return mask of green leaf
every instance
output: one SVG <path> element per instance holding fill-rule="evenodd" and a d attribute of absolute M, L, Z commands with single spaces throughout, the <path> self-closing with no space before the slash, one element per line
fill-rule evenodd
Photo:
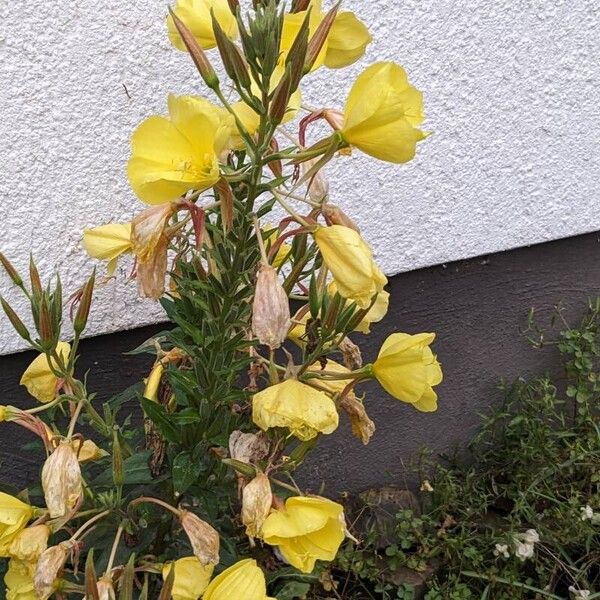
<path fill-rule="evenodd" d="M 193 460 L 191 455 L 186 452 L 182 452 L 173 459 L 172 471 L 173 483 L 176 492 L 183 494 L 198 480 L 202 468 L 201 461 Z"/>
<path fill-rule="evenodd" d="M 141 403 L 145 413 L 156 426 L 160 432 L 168 441 L 176 443 L 180 441 L 181 437 L 179 429 L 172 421 L 165 408 L 156 402 L 143 398 L 142 397 Z"/>

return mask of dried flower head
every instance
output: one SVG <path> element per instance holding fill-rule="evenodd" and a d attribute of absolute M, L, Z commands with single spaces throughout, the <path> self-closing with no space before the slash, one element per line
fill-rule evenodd
<path fill-rule="evenodd" d="M 278 278 L 277 271 L 269 265 L 261 264 L 258 274 L 253 305 L 252 322 L 252 329 L 255 335 L 261 343 L 273 349 L 279 348 L 287 336 L 291 323 L 290 309 L 288 296 Z"/>
<path fill-rule="evenodd" d="M 257 476 L 244 487 L 242 497 L 242 507 L 241 516 L 243 524 L 246 526 L 246 533 L 250 538 L 258 537 L 264 523 L 270 512 L 272 504 L 273 496 L 269 479 L 264 473 L 258 473 Z"/>
<path fill-rule="evenodd" d="M 81 478 L 81 470 L 76 451 L 74 449 L 72 443 L 66 440 L 61 440 L 58 446 L 47 459 L 42 470 L 42 486 L 47 507 L 51 518 L 63 517 L 76 507 L 83 493 Z"/>
<path fill-rule="evenodd" d="M 102 577 L 97 584 L 97 588 L 99 600 L 115 600 L 116 598 L 113 583 L 111 578 L 107 577 Z"/>
<path fill-rule="evenodd" d="M 186 510 L 182 510 L 180 516 L 180 522 L 190 541 L 194 554 L 203 566 L 214 565 L 218 564 L 219 560 L 219 555 L 220 541 L 218 532 L 210 525 L 191 512 Z"/>
<path fill-rule="evenodd" d="M 64 542 L 46 549 L 41 555 L 36 566 L 33 578 L 34 590 L 40 600 L 47 600 L 54 593 L 57 579 L 66 562 L 68 554 L 73 546 L 72 542 Z"/>

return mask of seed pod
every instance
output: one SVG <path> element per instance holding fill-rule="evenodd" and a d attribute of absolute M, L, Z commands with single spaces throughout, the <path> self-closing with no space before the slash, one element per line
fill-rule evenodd
<path fill-rule="evenodd" d="M 243 523 L 246 527 L 246 534 L 252 538 L 258 537 L 262 529 L 262 527 L 271 510 L 273 496 L 269 479 L 265 474 L 259 473 L 252 481 L 243 488 L 241 517 Z"/>
<path fill-rule="evenodd" d="M 49 548 L 42 553 L 38 561 L 33 578 L 33 584 L 35 592 L 40 600 L 48 600 L 55 590 L 55 583 L 61 570 L 62 570 L 66 561 L 68 553 L 72 547 L 72 543 L 68 542 L 65 542 Z"/>
<path fill-rule="evenodd" d="M 219 561 L 219 555 L 220 541 L 218 532 L 210 525 L 191 512 L 186 510 L 182 510 L 180 516 L 180 522 L 190 541 L 194 554 L 205 567 L 209 565 L 216 565 Z"/>
<path fill-rule="evenodd" d="M 253 306 L 252 327 L 254 334 L 262 344 L 266 345 L 273 349 L 279 348 L 286 338 L 291 324 L 291 319 L 288 295 L 279 281 L 277 273 L 270 265 L 262 264 L 258 274 Z"/>
<path fill-rule="evenodd" d="M 80 465 L 76 454 L 70 442 L 63 440 L 45 462 L 42 472 L 42 485 L 47 507 L 51 518 L 63 517 L 77 505 L 83 493 Z"/>

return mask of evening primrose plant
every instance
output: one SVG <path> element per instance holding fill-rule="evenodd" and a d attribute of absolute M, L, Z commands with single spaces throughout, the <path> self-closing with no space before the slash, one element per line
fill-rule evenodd
<path fill-rule="evenodd" d="M 435 411 L 442 371 L 431 348 L 435 334 L 392 334 L 373 364 L 363 364 L 359 347 L 348 337 L 355 331 L 366 332 L 386 315 L 389 299 L 386 278 L 356 224 L 330 198 L 322 167 L 356 150 L 395 164 L 410 161 L 425 134 L 418 128 L 423 119 L 422 94 L 410 84 L 402 67 L 386 61 L 369 66 L 351 87 L 345 109 L 305 109 L 301 92 L 315 70 L 344 68 L 360 59 L 372 38 L 359 17 L 336 6 L 326 11 L 318 0 L 255 0 L 244 5 L 236 0 L 178 0 L 166 19 L 166 33 L 176 50 L 188 53 L 199 73 L 206 97 L 184 89 L 167 97 L 165 115 L 150 116 L 133 131 L 127 174 L 132 190 L 145 205 L 130 222 L 101 224 L 84 232 L 83 245 L 90 256 L 106 262 L 106 277 L 93 276 L 69 299 L 71 322 L 63 318 L 63 291 L 59 277 L 43 285 L 33 259 L 28 283 L 1 254 L 4 270 L 31 304 L 32 328 L 2 299 L 7 318 L 38 355 L 20 381 L 38 404 L 28 409 L 0 406 L 0 420 L 26 428 L 46 457 L 40 469 L 40 486 L 0 495 L 0 556 L 8 561 L 5 585 L 8 600 L 71 598 L 138 600 L 257 600 L 294 598 L 294 581 L 313 572 L 318 561 L 332 561 L 348 534 L 342 506 L 327 498 L 306 493 L 296 485 L 293 473 L 324 436 L 335 433 L 342 418 L 349 418 L 354 435 L 366 445 L 376 430 L 359 393 L 360 384 L 374 378 L 392 396 L 423 412 Z M 87 324 L 95 287 L 115 278 L 117 261 L 132 254 L 139 295 L 159 301 L 174 326 L 133 351 L 152 356 L 147 379 L 102 404 L 78 370 L 79 342 Z M 142 422 L 129 415 L 132 400 L 141 407 Z M 317 120 L 331 131 L 313 140 Z"/>

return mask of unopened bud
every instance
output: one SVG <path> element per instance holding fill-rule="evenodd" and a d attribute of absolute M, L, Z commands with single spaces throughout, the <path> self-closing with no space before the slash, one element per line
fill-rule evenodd
<path fill-rule="evenodd" d="M 315 33 L 309 42 L 305 66 L 305 72 L 309 72 L 312 68 L 317 60 L 322 50 L 337 16 L 339 8 L 339 3 L 330 10 L 321 22 Z"/>
<path fill-rule="evenodd" d="M 20 336 L 27 341 L 31 342 L 30 334 L 27 328 L 12 308 L 4 299 L 0 297 L 0 302 L 3 309 L 13 327 Z"/>
<path fill-rule="evenodd" d="M 49 308 L 48 300 L 44 294 L 40 300 L 39 309 L 39 320 L 38 331 L 40 338 L 40 342 L 43 348 L 49 350 L 51 349 L 54 335 L 53 321 L 51 315 L 50 306 Z"/>
<path fill-rule="evenodd" d="M 118 425 L 113 430 L 112 459 L 113 483 L 118 487 L 122 487 L 124 483 L 124 478 L 123 456 L 119 436 Z"/>
<path fill-rule="evenodd" d="M 248 66 L 243 56 L 235 44 L 229 38 L 222 28 L 215 16 L 214 12 L 211 10 L 212 24 L 213 30 L 218 49 L 222 59 L 223 65 L 228 76 L 237 84 L 246 89 L 251 89 L 251 80 L 248 70 Z"/>
<path fill-rule="evenodd" d="M 62 542 L 61 544 L 49 548 L 42 553 L 38 561 L 33 578 L 33 584 L 35 592 L 40 600 L 48 600 L 55 590 L 58 576 L 65 564 L 68 554 L 72 547 L 72 542 Z"/>
<path fill-rule="evenodd" d="M 311 0 L 296 0 L 293 4 L 291 12 L 294 13 L 301 12 L 305 10 L 307 10 L 310 5 Z"/>
<path fill-rule="evenodd" d="M 340 225 L 352 229 L 358 233 L 360 233 L 360 229 L 356 223 L 337 206 L 331 204 L 327 204 L 323 207 L 322 212 L 329 225 Z"/>
<path fill-rule="evenodd" d="M 7 273 L 15 285 L 20 287 L 23 283 L 22 279 L 14 267 L 6 257 L 0 252 L 0 262 Z"/>
<path fill-rule="evenodd" d="M 180 522 L 190 541 L 194 554 L 204 567 L 218 564 L 219 560 L 219 555 L 220 541 L 218 532 L 210 525 L 193 513 L 186 510 L 182 510 L 180 516 Z"/>
<path fill-rule="evenodd" d="M 92 301 L 95 282 L 95 270 L 83 288 L 79 305 L 73 326 L 76 334 L 80 334 L 85 329 L 88 319 Z"/>
<path fill-rule="evenodd" d="M 51 518 L 66 516 L 79 502 L 83 493 L 81 478 L 81 471 L 77 455 L 70 442 L 63 439 L 46 461 L 42 470 L 42 486 L 47 507 Z"/>
<path fill-rule="evenodd" d="M 269 112 L 269 115 L 273 124 L 277 124 L 281 123 L 287 110 L 292 91 L 291 86 L 291 76 L 289 72 L 286 72 L 280 81 L 274 93 Z"/>
<path fill-rule="evenodd" d="M 155 364 L 150 373 L 147 379 L 143 397 L 149 400 L 156 402 L 158 401 L 158 393 L 161 381 L 164 372 L 164 368 L 162 361 Z"/>
<path fill-rule="evenodd" d="M 169 8 L 170 15 L 181 38 L 197 68 L 200 74 L 208 87 L 215 90 L 219 85 L 219 80 L 205 53 L 197 41 L 194 36 L 173 10 Z"/>
<path fill-rule="evenodd" d="M 236 15 L 239 8 L 239 0 L 228 0 L 229 7 L 231 11 L 234 15 Z"/>
<path fill-rule="evenodd" d="M 31 562 L 35 562 L 46 549 L 51 530 L 47 525 L 42 524 L 29 527 L 23 530 L 13 539 L 8 552 L 10 556 L 22 561 Z"/>
<path fill-rule="evenodd" d="M 250 538 L 258 537 L 262 529 L 264 523 L 270 512 L 272 504 L 272 491 L 269 479 L 265 474 L 259 473 L 252 481 L 243 488 L 241 517 L 243 523 L 246 527 L 246 533 Z"/>
<path fill-rule="evenodd" d="M 277 271 L 269 265 L 261 264 L 258 275 L 253 305 L 252 328 L 254 334 L 261 344 L 267 345 L 272 349 L 279 348 L 287 336 L 291 323 L 291 319 L 288 295 L 279 281 Z"/>
<path fill-rule="evenodd" d="M 115 600 L 116 598 L 114 589 L 112 579 L 106 577 L 102 577 L 97 584 L 98 600 Z"/>
<path fill-rule="evenodd" d="M 41 280 L 39 273 L 32 256 L 30 256 L 29 270 L 30 280 L 32 291 L 35 296 L 41 295 L 42 291 L 42 287 Z"/>

